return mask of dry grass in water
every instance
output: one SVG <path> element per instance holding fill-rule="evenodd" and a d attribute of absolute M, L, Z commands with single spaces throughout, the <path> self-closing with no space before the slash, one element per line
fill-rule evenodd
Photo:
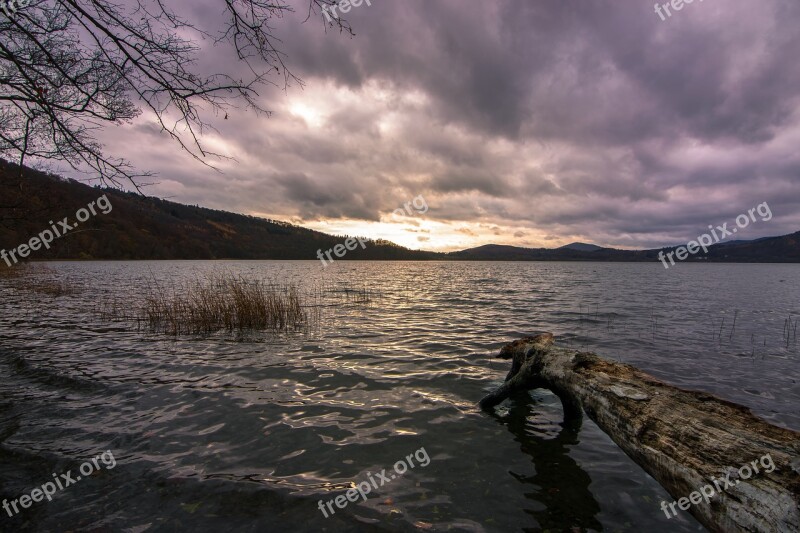
<path fill-rule="evenodd" d="M 29 276 L 31 271 L 31 266 L 27 263 L 23 263 L 10 267 L 4 262 L 0 260 L 0 279 L 6 280 L 19 279 L 19 278 Z"/>
<path fill-rule="evenodd" d="M 171 335 L 211 333 L 222 330 L 232 331 L 261 330 L 284 331 L 304 327 L 308 321 L 307 313 L 303 310 L 297 289 L 293 286 L 279 286 L 223 274 L 215 274 L 206 278 L 193 280 L 173 289 L 170 293 L 155 283 L 146 296 L 136 318 L 139 328 Z"/>
<path fill-rule="evenodd" d="M 41 280 L 27 280 L 22 286 L 23 289 L 53 297 L 58 297 L 75 294 L 79 291 L 64 281 L 52 280 Z"/>
<path fill-rule="evenodd" d="M 349 282 L 338 282 L 334 283 L 318 282 L 306 288 L 306 291 L 318 307 L 341 307 L 349 304 L 364 305 L 368 306 L 375 303 L 383 297 L 381 291 L 370 288 L 366 283 L 360 286 Z"/>
<path fill-rule="evenodd" d="M 56 279 L 52 270 L 43 265 L 39 265 L 33 266 L 29 263 L 21 263 L 11 267 L 4 265 L 0 265 L 0 280 L 6 281 L 12 287 L 16 289 L 42 294 L 53 297 L 75 294 L 79 290 L 68 283 L 68 282 Z"/>
<path fill-rule="evenodd" d="M 375 292 L 366 287 L 356 287 L 358 288 L 345 287 L 344 291 L 346 300 L 347 302 L 351 302 L 359 304 L 368 304 L 372 303 L 373 299 L 376 295 Z"/>

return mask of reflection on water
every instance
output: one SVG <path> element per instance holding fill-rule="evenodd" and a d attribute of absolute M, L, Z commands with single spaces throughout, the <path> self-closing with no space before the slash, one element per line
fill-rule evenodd
<path fill-rule="evenodd" d="M 524 494 L 536 504 L 526 511 L 534 517 L 541 528 L 560 530 L 564 528 L 584 530 L 590 529 L 601 530 L 602 526 L 597 517 L 601 509 L 590 490 L 591 478 L 569 455 L 569 447 L 579 444 L 578 436 L 582 423 L 582 418 L 574 417 L 560 423 L 555 436 L 530 421 L 536 415 L 535 402 L 528 393 L 520 393 L 509 399 L 511 406 L 505 415 L 494 414 L 498 421 L 505 425 L 520 444 L 520 450 L 530 456 L 535 467 L 535 473 L 527 475 L 510 472 L 520 483 L 529 484 L 533 490 Z"/>
<path fill-rule="evenodd" d="M 705 390 L 748 406 L 773 423 L 800 429 L 800 388 L 797 383 L 798 344 L 784 336 L 786 320 L 799 315 L 797 265 L 685 265 L 667 272 L 658 264 L 339 262 L 324 270 L 317 262 L 126 262 L 53 264 L 57 276 L 82 290 L 54 299 L 0 286 L 0 498 L 14 499 L 103 451 L 112 450 L 118 467 L 69 487 L 50 502 L 39 502 L 13 520 L 0 512 L 0 530 L 198 531 L 539 531 L 640 531 L 698 531 L 700 525 L 685 516 L 667 521 L 657 502 L 669 496 L 588 419 L 563 426 L 561 404 L 552 394 L 539 391 L 515 397 L 493 415 L 480 412 L 475 403 L 504 379 L 509 363 L 492 358 L 501 345 L 522 335 L 551 330 L 561 342 L 633 364 L 678 386 Z M 296 333 L 167 337 L 100 320 L 95 309 L 110 298 L 132 307 L 154 278 L 167 287 L 223 267 L 246 278 L 297 284 L 318 313 L 313 327 Z M 326 520 L 316 503 L 340 495 L 368 472 L 379 472 L 424 445 L 432 460 Z"/>

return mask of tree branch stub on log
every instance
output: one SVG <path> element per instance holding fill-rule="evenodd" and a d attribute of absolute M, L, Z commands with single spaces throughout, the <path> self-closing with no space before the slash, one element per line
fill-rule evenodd
<path fill-rule="evenodd" d="M 607 360 L 594 354 L 556 347 L 554 335 L 546 333 L 518 340 L 502 348 L 499 357 L 512 360 L 512 368 L 502 385 L 480 401 L 481 408 L 490 409 L 517 391 L 539 388 L 549 389 L 560 398 L 567 418 L 579 416 L 584 412 L 628 455 L 667 490 L 677 500 L 711 483 L 714 477 L 721 482 L 729 473 L 732 486 L 716 493 L 709 504 L 704 501 L 690 506 L 689 511 L 710 530 L 717 532 L 745 531 L 800 532 L 800 476 L 794 469 L 800 455 L 800 433 L 774 426 L 755 416 L 747 408 L 706 393 L 685 390 L 671 386 L 631 366 Z M 763 470 L 747 479 L 739 479 L 738 469 L 769 454 L 777 467 L 770 474 Z"/>

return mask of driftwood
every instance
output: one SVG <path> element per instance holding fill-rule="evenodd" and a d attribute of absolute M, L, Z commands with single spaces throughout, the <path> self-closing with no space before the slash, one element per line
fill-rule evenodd
<path fill-rule="evenodd" d="M 581 417 L 583 411 L 629 456 L 664 487 L 677 501 L 708 485 L 721 487 L 710 500 L 690 505 L 688 511 L 712 532 L 744 531 L 800 532 L 800 475 L 798 465 L 800 454 L 800 433 L 774 426 L 755 416 L 746 408 L 706 393 L 690 391 L 671 386 L 631 366 L 606 360 L 594 354 L 554 347 L 554 335 L 547 333 L 513 342 L 502 349 L 498 357 L 512 359 L 512 368 L 503 385 L 480 401 L 483 409 L 491 409 L 515 392 L 538 388 L 549 389 L 561 399 L 566 419 Z M 758 460 L 769 454 L 776 468 L 769 474 Z M 757 466 L 761 471 L 746 478 L 748 471 L 738 472 L 744 465 Z M 663 512 L 656 505 L 653 512 Z"/>

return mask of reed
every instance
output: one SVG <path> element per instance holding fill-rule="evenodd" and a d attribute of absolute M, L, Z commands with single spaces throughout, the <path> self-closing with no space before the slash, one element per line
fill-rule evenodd
<path fill-rule="evenodd" d="M 28 263 L 23 263 L 10 267 L 5 264 L 5 262 L 0 261 L 0 278 L 5 280 L 18 279 L 30 275 L 31 268 Z"/>
<path fill-rule="evenodd" d="M 308 315 L 303 309 L 300 294 L 295 286 L 280 286 L 256 280 L 249 280 L 227 274 L 213 274 L 204 278 L 190 281 L 168 292 L 155 281 L 149 289 L 136 318 L 139 328 L 171 335 L 212 333 L 223 330 L 231 331 L 262 330 L 282 331 L 301 328 L 308 323 Z"/>
<path fill-rule="evenodd" d="M 21 288 L 33 292 L 47 295 L 55 298 L 69 295 L 73 295 L 79 292 L 79 290 L 65 281 L 50 279 L 38 279 L 36 280 L 27 280 L 22 284 Z"/>
<path fill-rule="evenodd" d="M 376 292 L 370 289 L 366 286 L 362 287 L 351 287 L 348 285 L 343 289 L 345 296 L 347 302 L 352 302 L 358 304 L 369 304 L 373 302 L 373 298 L 377 296 Z"/>
<path fill-rule="evenodd" d="M 66 281 L 57 279 L 53 271 L 46 266 L 41 264 L 33 266 L 29 263 L 21 263 L 11 267 L 0 265 L 0 279 L 15 289 L 42 294 L 53 297 L 58 297 L 78 293 L 78 288 Z"/>

